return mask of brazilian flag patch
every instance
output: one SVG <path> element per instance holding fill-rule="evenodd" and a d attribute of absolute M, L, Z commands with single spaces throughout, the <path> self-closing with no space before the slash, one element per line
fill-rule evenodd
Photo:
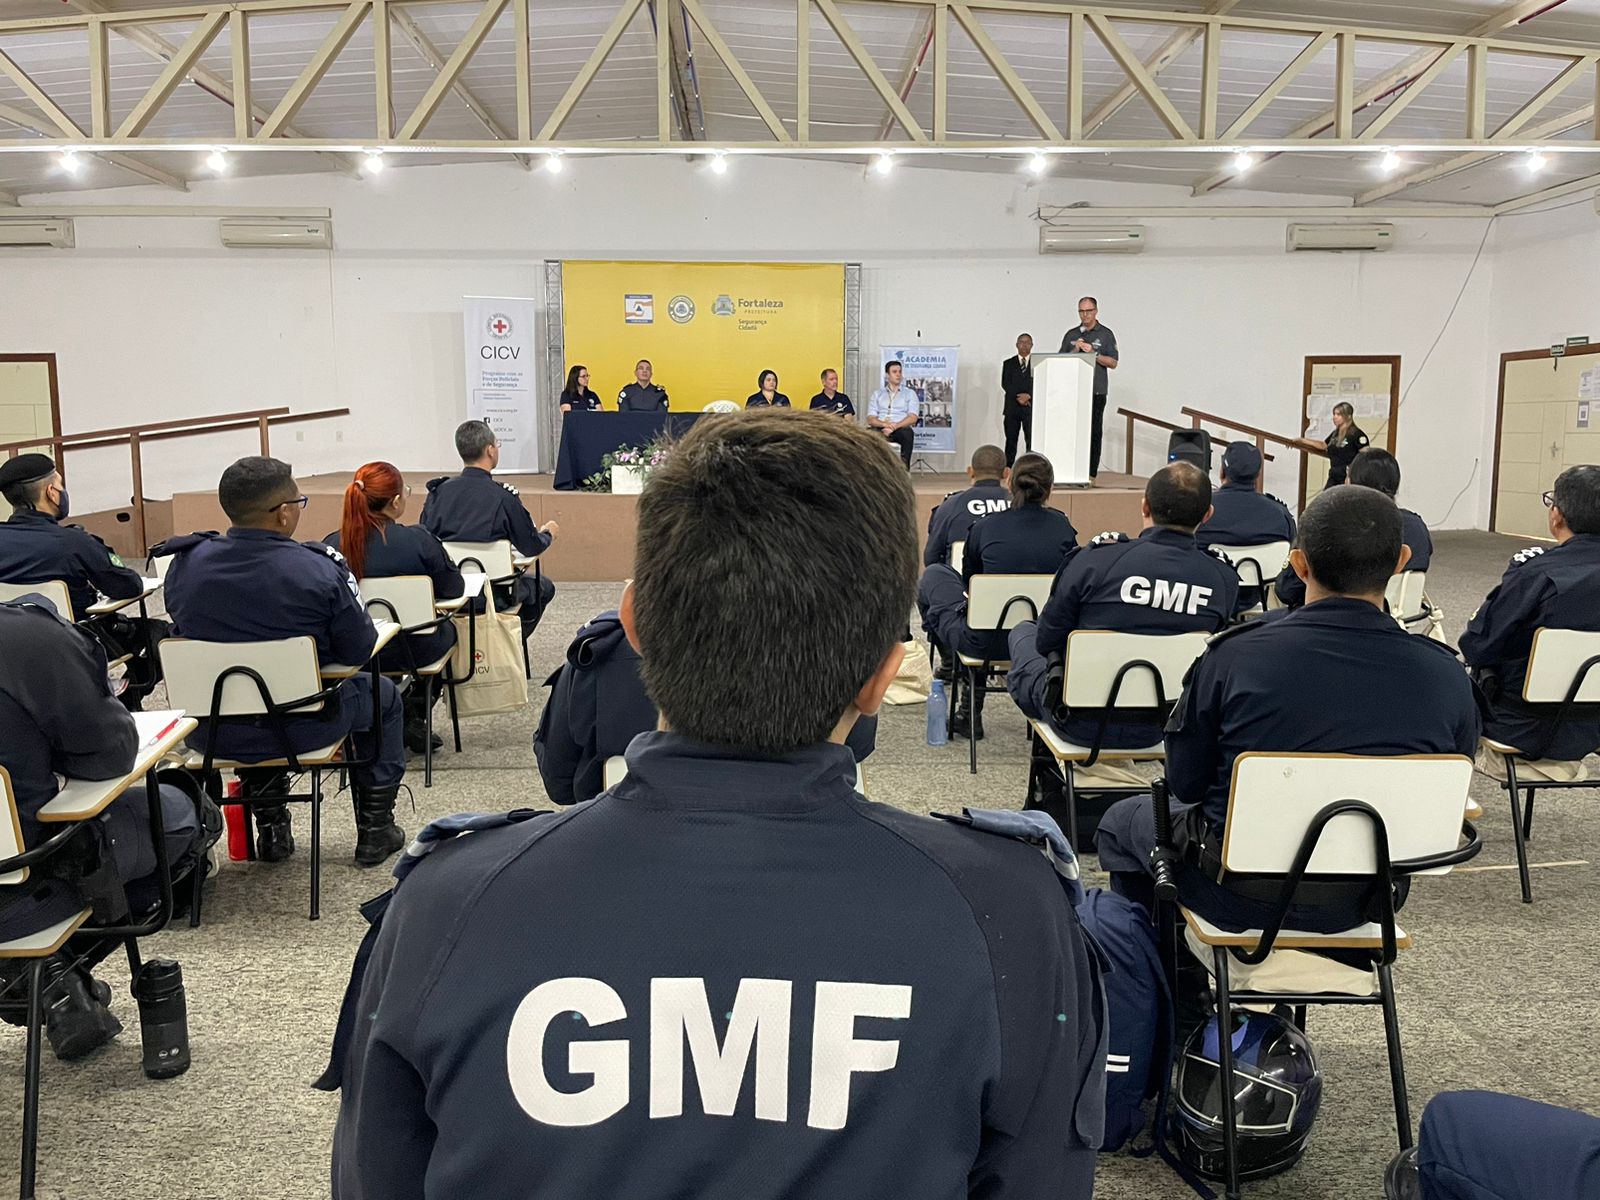
<path fill-rule="evenodd" d="M 108 551 L 109 559 L 112 565 L 120 568 L 125 566 L 124 561 L 113 551 Z"/>

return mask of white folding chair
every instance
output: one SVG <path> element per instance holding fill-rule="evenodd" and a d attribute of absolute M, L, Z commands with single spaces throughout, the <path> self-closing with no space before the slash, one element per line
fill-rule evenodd
<path fill-rule="evenodd" d="M 77 619 L 74 613 L 69 591 L 65 582 L 60 580 L 49 580 L 35 583 L 0 583 L 0 602 L 11 602 L 29 594 L 39 595 L 50 601 L 62 619 L 74 624 Z"/>
<path fill-rule="evenodd" d="M 962 573 L 966 543 L 964 539 L 951 542 L 949 546 L 949 566 L 958 574 Z"/>
<path fill-rule="evenodd" d="M 1402 627 L 1409 631 L 1412 626 L 1428 621 L 1430 614 L 1425 598 L 1426 572 L 1409 570 L 1392 575 L 1385 589 L 1385 599 L 1388 611 Z"/>
<path fill-rule="evenodd" d="M 730 414 L 742 411 L 743 407 L 736 401 L 724 399 L 711 401 L 705 405 L 702 411 L 707 413 Z"/>
<path fill-rule="evenodd" d="M 1235 546 L 1217 544 L 1213 547 L 1222 552 L 1234 567 L 1242 588 L 1255 588 L 1261 591 L 1262 597 L 1259 607 L 1265 610 L 1267 593 L 1287 564 L 1291 545 L 1287 540 Z"/>
<path fill-rule="evenodd" d="M 1158 735 L 1182 690 L 1185 674 L 1205 649 L 1209 635 L 1203 632 L 1151 635 L 1104 630 L 1077 630 L 1070 633 L 1063 663 L 1059 717 L 1099 718 L 1099 729 L 1087 747 L 1062 737 L 1050 719 L 1029 721 L 1033 738 L 1027 804 L 1033 804 L 1041 771 L 1053 768 L 1063 783 L 1069 836 L 1075 848 L 1080 846 L 1074 768 L 1090 767 L 1101 761 L 1131 762 L 1164 761 L 1164 744 Z M 1102 743 L 1113 715 L 1123 720 L 1148 720 L 1158 740 L 1142 748 L 1108 748 Z M 1096 787 L 1092 791 L 1118 793 L 1146 790 Z"/>
<path fill-rule="evenodd" d="M 1232 1004 L 1293 1005 L 1300 1025 L 1307 1005 L 1365 1004 L 1382 1006 L 1399 1145 L 1403 1151 L 1413 1143 L 1391 968 L 1398 950 L 1411 947 L 1411 936 L 1395 924 L 1393 879 L 1397 876 L 1446 873 L 1482 849 L 1474 829 L 1462 820 L 1473 767 L 1470 759 L 1455 754 L 1382 757 L 1251 752 L 1235 760 L 1220 860 L 1219 884 L 1227 889 L 1230 876 L 1249 875 L 1251 886 L 1273 896 L 1266 928 L 1231 933 L 1179 903 L 1177 908 L 1192 937 L 1211 951 L 1218 1013 L 1231 1015 Z M 1254 966 L 1276 949 L 1361 951 L 1371 954 L 1376 986 L 1365 994 L 1230 989 L 1229 958 Z M 1309 877 L 1331 877 L 1368 889 L 1377 919 L 1332 934 L 1283 928 L 1297 888 Z M 1239 1196 L 1235 1111 L 1232 1103 L 1222 1104 L 1227 1196 Z M 1218 1037 L 1223 1097 L 1235 1095 L 1231 1037 Z M 1158 896 L 1165 903 L 1174 893 L 1173 877 L 1158 866 Z M 1156 804 L 1165 806 L 1165 787 L 1157 788 Z"/>
<path fill-rule="evenodd" d="M 1600 780 L 1540 781 L 1531 784 L 1518 781 L 1517 762 L 1544 759 L 1563 721 L 1575 716 L 1591 722 L 1600 710 L 1600 632 L 1540 627 L 1535 631 L 1521 698 L 1542 719 L 1548 722 L 1547 731 L 1539 745 L 1516 747 L 1485 737 L 1482 744 L 1505 759 L 1507 778 L 1502 783 L 1509 797 L 1523 903 L 1533 902 L 1526 844 L 1532 833 L 1535 792 L 1542 789 L 1600 787 Z M 1526 791 L 1526 809 L 1520 803 L 1519 790 Z"/>
<path fill-rule="evenodd" d="M 974 633 L 997 633 L 1010 630 L 1026 621 L 1037 620 L 1048 599 L 1054 576 L 1049 574 L 981 574 L 973 575 L 968 585 L 968 600 L 965 624 Z M 957 659 L 966 672 L 973 700 L 969 722 L 969 772 L 977 773 L 977 698 L 979 691 L 1005 692 L 1004 686 L 990 688 L 987 681 L 991 672 L 1005 673 L 1011 665 L 1009 659 L 992 660 L 957 652 Z M 954 678 L 948 712 L 953 716 L 957 707 L 961 675 L 958 671 Z"/>
<path fill-rule="evenodd" d="M 206 721 L 202 751 L 190 754 L 184 765 L 210 779 L 213 770 L 280 769 L 310 774 L 310 792 L 216 798 L 219 804 L 241 806 L 248 818 L 254 803 L 309 802 L 311 813 L 310 920 L 320 917 L 321 823 L 321 778 L 325 768 L 365 765 L 345 753 L 346 733 L 325 745 L 296 752 L 287 735 L 287 723 L 295 717 L 312 715 L 337 698 L 338 683 L 327 686 L 320 672 L 315 642 L 309 635 L 279 640 L 229 643 L 169 637 L 159 645 L 170 705 Z M 275 731 L 283 753 L 277 757 L 247 761 L 217 755 L 216 744 L 223 721 L 230 718 L 264 717 Z M 381 705 L 378 700 L 378 675 L 373 672 L 374 726 L 381 724 Z M 191 909 L 191 927 L 200 924 L 200 903 L 198 888 Z M 247 837 L 250 857 L 254 857 L 253 838 Z"/>
<path fill-rule="evenodd" d="M 512 545 L 507 539 L 486 543 L 459 541 L 446 541 L 442 543 L 447 554 L 458 568 L 470 566 L 482 571 L 487 577 L 485 586 L 499 585 L 506 586 L 515 585 L 521 573 L 515 565 Z M 525 674 L 531 678 L 531 664 L 526 639 L 523 639 Z M 536 559 L 533 566 L 536 583 L 541 579 L 539 564 Z M 468 605 L 468 613 L 476 613 L 476 605 Z"/>
<path fill-rule="evenodd" d="M 424 753 L 424 787 L 431 788 L 433 764 L 433 707 L 437 689 L 442 683 L 447 693 L 456 753 L 461 751 L 460 726 L 456 703 L 455 688 L 461 681 L 450 676 L 448 670 L 454 647 L 434 662 L 417 664 L 410 654 L 409 636 L 431 634 L 449 625 L 452 616 L 440 614 L 436 608 L 432 580 L 425 576 L 368 577 L 358 583 L 366 608 L 401 625 L 400 643 L 409 661 L 406 671 L 384 671 L 392 677 L 411 678 L 414 685 L 424 689 L 427 735 Z"/>

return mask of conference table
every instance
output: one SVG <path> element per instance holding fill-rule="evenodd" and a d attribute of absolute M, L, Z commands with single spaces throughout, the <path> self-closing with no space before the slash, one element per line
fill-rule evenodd
<path fill-rule="evenodd" d="M 553 482 L 555 490 L 577 490 L 583 481 L 601 470 L 603 456 L 625 446 L 643 446 L 654 440 L 665 430 L 674 439 L 682 437 L 702 414 L 698 412 L 687 413 L 598 411 L 590 412 L 573 411 L 564 414 Z"/>

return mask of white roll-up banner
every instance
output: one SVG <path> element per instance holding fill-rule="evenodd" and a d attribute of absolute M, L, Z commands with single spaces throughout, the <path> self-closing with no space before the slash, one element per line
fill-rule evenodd
<path fill-rule="evenodd" d="M 493 429 L 500 447 L 500 470 L 532 471 L 538 470 L 538 425 L 535 409 L 535 300 L 528 298 L 464 296 L 463 301 L 466 391 L 468 417 L 485 421 Z"/>

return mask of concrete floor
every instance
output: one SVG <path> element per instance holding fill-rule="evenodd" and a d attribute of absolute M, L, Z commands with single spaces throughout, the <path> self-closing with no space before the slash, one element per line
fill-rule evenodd
<path fill-rule="evenodd" d="M 128 1031 L 93 1059 L 69 1066 L 45 1057 L 40 1196 L 148 1200 L 187 1198 L 303 1200 L 328 1195 L 329 1144 L 338 1100 L 308 1086 L 322 1069 L 351 957 L 365 927 L 355 906 L 385 888 L 388 876 L 351 866 L 354 833 L 348 807 L 328 804 L 322 921 L 306 921 L 308 858 L 303 852 L 281 866 L 227 863 L 208 902 L 205 927 L 170 931 L 147 944 L 147 952 L 181 959 L 188 988 L 194 1068 L 175 1082 L 148 1082 L 141 1073 L 135 1008 L 116 969 L 104 971 Z M 1472 868 L 1418 883 L 1403 918 L 1418 940 L 1395 969 L 1414 1115 L 1437 1090 L 1492 1087 L 1600 1112 L 1600 1067 L 1593 1052 L 1592 987 L 1600 972 L 1594 917 L 1600 872 L 1591 860 L 1593 792 L 1540 800 L 1532 859 L 1553 865 L 1535 870 L 1536 905 L 1519 904 L 1506 806 L 1502 794 L 1479 778 L 1473 790 L 1488 812 L 1480 826 L 1487 848 Z M 1310 1154 L 1294 1172 L 1246 1188 L 1248 1196 L 1327 1200 L 1382 1196 L 1381 1172 L 1395 1145 L 1380 1015 L 1365 1009 L 1313 1012 L 1309 1026 L 1326 1078 L 1326 1094 Z M 968 774 L 965 743 L 927 748 L 922 706 L 886 710 L 866 777 L 871 798 L 915 810 L 1021 806 L 1026 770 L 1025 725 L 1011 705 L 996 697 L 987 707 L 979 775 Z M 432 790 L 423 791 L 416 762 L 416 813 L 402 815 L 408 829 L 446 812 L 546 804 L 532 758 L 531 737 L 543 691 L 526 713 L 466 722 L 464 754 L 441 754 Z M 1486 534 L 1439 534 L 1429 593 L 1444 608 L 1452 641 L 1522 541 Z M 618 585 L 564 585 L 533 643 L 533 678 L 541 681 L 559 662 L 572 630 L 618 595 Z M 1097 1194 L 1116 1200 L 1180 1200 L 1193 1194 L 1158 1160 L 1112 1156 L 1102 1160 Z M 21 1031 L 0 1025 L 0 1195 L 10 1188 L 20 1141 Z"/>

